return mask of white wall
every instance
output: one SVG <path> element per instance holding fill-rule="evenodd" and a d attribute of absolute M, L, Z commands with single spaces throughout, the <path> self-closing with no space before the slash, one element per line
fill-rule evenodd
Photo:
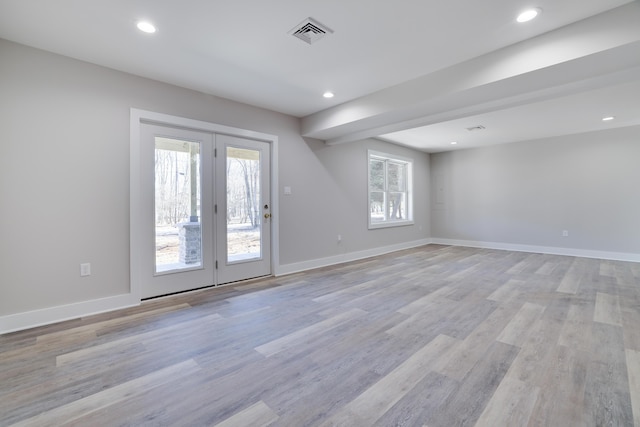
<path fill-rule="evenodd" d="M 298 119 L 288 116 L 138 77 L 0 40 L 0 199 L 2 214 L 0 224 L 0 332 L 12 327 L 2 319 L 58 307 L 54 317 L 62 319 L 69 305 L 129 293 L 129 116 L 131 107 L 277 135 L 279 139 L 280 223 L 280 261 L 282 265 L 313 265 L 316 260 L 347 253 L 405 244 L 429 236 L 428 186 L 417 186 L 416 217 L 421 217 L 416 226 L 390 230 L 366 231 L 366 147 L 417 157 L 416 175 L 423 183 L 428 181 L 428 155 L 370 140 L 343 146 L 329 147 L 318 141 L 306 141 L 300 136 Z M 80 278 L 79 263 L 91 262 L 92 276 Z M 281 189 L 286 185 L 292 187 L 293 195 L 284 197 Z M 336 233 L 343 233 L 343 245 L 337 245 Z"/>
<path fill-rule="evenodd" d="M 292 167 L 281 169 L 280 181 L 281 187 L 290 186 L 293 194 L 287 196 L 280 193 L 281 222 L 281 236 L 284 241 L 295 241 L 297 247 L 306 246 L 305 250 L 287 254 L 281 264 L 298 263 L 305 260 L 358 252 L 382 246 L 390 246 L 427 239 L 430 235 L 429 204 L 429 154 L 371 139 L 341 145 L 329 146 L 320 141 L 307 138 L 305 146 L 298 146 L 296 153 L 286 153 L 297 160 L 290 162 Z M 372 149 L 414 159 L 414 215 L 415 221 L 414 225 L 373 230 L 368 230 L 368 197 L 367 192 L 368 162 L 367 149 Z M 336 238 L 339 234 L 343 237 L 340 244 Z"/>
<path fill-rule="evenodd" d="M 496 242 L 500 243 L 640 255 L 640 127 L 629 127 L 548 139 L 435 154 L 431 156 L 433 190 L 432 195 L 432 234 L 434 238 L 479 242 Z M 562 237 L 562 230 L 569 231 L 569 237 Z"/>
<path fill-rule="evenodd" d="M 462 241 L 489 242 L 640 254 L 640 192 L 636 189 L 640 179 L 640 127 L 636 127 L 431 155 L 370 139 L 342 145 L 329 146 L 300 136 L 299 119 L 138 77 L 0 40 L 0 282 L 0 332 L 12 329 L 5 319 L 21 316 L 18 323 L 28 321 L 30 313 L 54 309 L 54 320 L 64 318 L 68 306 L 129 293 L 129 116 L 131 107 L 277 135 L 279 139 L 280 269 L 285 272 L 348 259 L 435 238 Z M 415 226 L 367 231 L 366 152 L 368 148 L 414 158 L 415 188 Z M 79 263 L 92 262 L 92 276 L 80 278 Z M 283 186 L 292 187 L 292 195 L 283 195 Z M 569 230 L 569 238 L 560 237 L 562 230 Z M 443 184 L 440 196 L 436 183 Z"/>

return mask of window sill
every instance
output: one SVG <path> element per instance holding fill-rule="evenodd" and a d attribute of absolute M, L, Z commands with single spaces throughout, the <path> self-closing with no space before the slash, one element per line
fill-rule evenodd
<path fill-rule="evenodd" d="M 390 221 L 374 223 L 370 223 L 368 226 L 368 229 L 375 229 L 395 227 L 400 227 L 405 226 L 414 225 L 414 221 L 410 220 L 402 220 L 400 221 Z"/>

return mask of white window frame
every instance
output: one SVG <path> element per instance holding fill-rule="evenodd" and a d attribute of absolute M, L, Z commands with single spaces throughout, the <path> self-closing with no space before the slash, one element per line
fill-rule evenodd
<path fill-rule="evenodd" d="M 367 150 L 367 207 L 368 229 L 375 229 L 391 227 L 405 226 L 414 224 L 413 217 L 413 159 L 393 154 L 372 150 Z M 407 184 L 405 192 L 407 201 L 406 214 L 406 218 L 401 220 L 387 218 L 388 207 L 387 204 L 388 197 L 387 178 L 387 168 L 388 162 L 400 163 L 406 165 L 407 171 Z M 384 186 L 385 200 L 385 208 L 384 206 L 385 218 L 382 220 L 372 221 L 371 208 L 371 161 L 372 159 L 385 161 L 385 182 Z"/>

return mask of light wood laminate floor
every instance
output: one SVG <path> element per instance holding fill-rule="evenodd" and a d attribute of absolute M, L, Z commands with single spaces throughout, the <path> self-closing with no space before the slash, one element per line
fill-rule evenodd
<path fill-rule="evenodd" d="M 0 336 L 0 426 L 38 426 L 464 426 L 640 426 L 640 264 L 528 253 L 430 245 L 309 272 L 184 294 L 145 302 L 139 307 Z"/>

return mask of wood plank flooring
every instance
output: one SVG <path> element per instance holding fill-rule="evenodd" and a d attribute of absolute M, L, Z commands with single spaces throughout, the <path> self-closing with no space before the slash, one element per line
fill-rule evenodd
<path fill-rule="evenodd" d="M 640 264 L 506 251 L 429 245 L 418 248 L 279 278 L 270 278 L 148 301 L 134 308 L 0 336 L 0 426 L 432 426 L 640 426 Z"/>

